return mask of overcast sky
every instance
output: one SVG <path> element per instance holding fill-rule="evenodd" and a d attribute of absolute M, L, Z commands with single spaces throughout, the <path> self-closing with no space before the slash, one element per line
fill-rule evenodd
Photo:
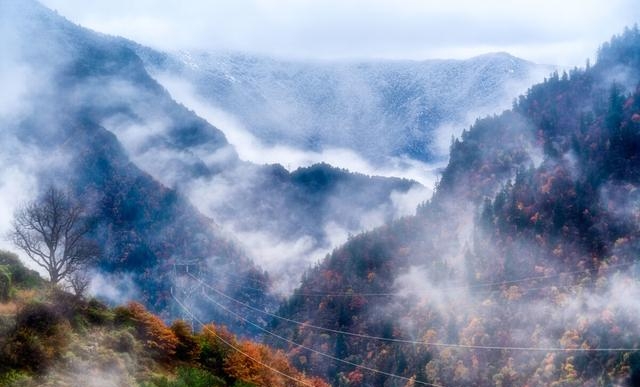
<path fill-rule="evenodd" d="M 390 58 L 399 59 L 464 58 L 487 52 L 504 51 L 540 63 L 582 66 L 588 56 L 593 58 L 597 47 L 604 41 L 640 19 L 640 6 L 636 0 L 350 0 L 41 0 L 44 4 L 77 23 L 99 31 L 127 37 L 147 45 L 167 50 L 184 49 L 230 49 L 301 58 Z"/>

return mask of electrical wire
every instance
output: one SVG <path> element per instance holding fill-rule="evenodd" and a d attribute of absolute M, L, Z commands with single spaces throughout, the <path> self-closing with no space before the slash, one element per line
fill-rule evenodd
<path fill-rule="evenodd" d="M 193 278 L 207 288 L 227 299 L 254 311 L 270 316 L 277 319 L 310 328 L 327 332 L 366 339 L 416 345 L 439 347 L 468 349 L 489 350 L 503 350 L 526 351 L 551 352 L 635 352 L 640 350 L 637 348 L 581 348 L 539 347 L 508 346 L 465 345 L 461 344 L 429 342 L 401 339 L 388 338 L 344 331 L 310 324 L 291 319 L 268 312 L 255 307 L 229 296 L 195 276 L 188 274 Z"/>
<path fill-rule="evenodd" d="M 591 268 L 593 269 L 588 269 L 538 276 L 526 277 L 517 279 L 493 282 L 471 285 L 458 285 L 438 288 L 440 290 L 445 291 L 466 290 L 481 289 L 481 288 L 515 284 L 529 281 L 542 280 L 570 275 L 587 273 L 599 270 L 601 268 Z M 405 296 L 396 292 L 372 292 L 368 293 L 348 292 L 322 293 L 320 292 L 294 292 L 293 295 L 313 297 L 315 296 L 320 297 L 331 296 L 338 297 L 342 296 L 346 297 L 353 296 L 373 297 L 377 296 L 384 297 L 401 297 Z M 628 262 L 626 263 L 616 264 L 607 266 L 606 269 L 631 266 L 637 263 L 635 262 Z"/>
<path fill-rule="evenodd" d="M 460 285 L 440 287 L 437 290 L 450 292 L 455 291 L 459 291 L 479 289 L 491 287 L 516 284 L 529 281 L 550 279 L 564 276 L 588 273 L 602 269 L 600 268 L 587 269 L 539 276 L 526 277 L 517 279 L 477 284 L 473 285 Z M 407 295 L 396 292 L 355 292 L 351 291 L 343 292 L 318 292 L 313 291 L 309 292 L 294 292 L 292 296 L 317 297 L 351 297 L 355 296 L 368 297 L 404 297 Z M 613 269 L 621 267 L 634 266 L 637 262 L 628 262 L 626 263 L 616 264 L 607 266 L 606 269 Z M 240 288 L 264 292 L 263 289 L 243 285 L 236 287 Z M 491 293 L 501 291 L 488 289 L 483 292 Z M 569 287 L 573 285 L 558 285 L 555 287 Z M 539 287 L 537 288 L 531 288 L 531 290 L 539 290 L 544 288 Z"/>
<path fill-rule="evenodd" d="M 243 316 L 231 310 L 207 295 L 203 294 L 204 297 L 220 308 L 244 322 L 260 330 L 281 340 L 329 359 L 375 373 L 399 379 L 408 382 L 410 381 L 417 384 L 434 387 L 443 387 L 445 386 L 430 383 L 387 372 L 345 360 L 317 350 L 294 341 L 279 335 L 249 320 Z"/>
<path fill-rule="evenodd" d="M 219 335 L 213 330 L 209 329 L 210 334 L 211 333 L 218 339 L 231 348 L 249 359 L 254 362 L 260 365 L 265 367 L 273 372 L 297 383 L 306 386 L 310 387 L 314 387 L 312 384 L 296 378 L 269 365 L 254 358 L 236 346 L 231 343 L 227 341 Z M 207 329 L 207 326 L 200 320 L 180 301 L 175 297 L 173 293 L 173 289 L 171 289 L 171 296 L 181 307 L 187 314 L 201 325 L 203 329 Z"/>

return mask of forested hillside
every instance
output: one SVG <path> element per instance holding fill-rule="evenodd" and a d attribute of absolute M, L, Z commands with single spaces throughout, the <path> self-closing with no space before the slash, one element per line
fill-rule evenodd
<path fill-rule="evenodd" d="M 369 176 L 322 163 L 296 169 L 243 160 L 223 132 L 178 102 L 155 76 L 184 77 L 183 82 L 202 82 L 196 92 L 242 118 L 267 147 L 282 145 L 281 152 L 318 152 L 333 146 L 350 148 L 379 166 L 400 160 L 402 168 L 425 167 L 432 160 L 435 130 L 450 119 L 457 122 L 485 108 L 494 109 L 512 81 L 524 81 L 535 65 L 504 54 L 484 55 L 467 61 L 345 63 L 332 65 L 273 60 L 247 55 L 178 57 L 79 27 L 33 0 L 0 0 L 0 80 L 4 87 L 0 105 L 0 243 L 12 243 L 25 262 L 49 274 L 49 281 L 24 266 L 18 256 L 0 250 L 0 386 L 135 386 L 146 387 L 223 386 L 409 387 L 492 386 L 640 386 L 640 292 L 638 258 L 640 251 L 640 31 L 636 25 L 600 47 L 595 63 L 552 75 L 514 100 L 510 110 L 479 119 L 450 144 L 448 161 L 430 198 L 413 211 L 416 198 L 426 198 L 424 186 L 404 178 Z M 53 197 L 63 198 L 53 207 L 37 206 Z M 87 287 L 99 298 L 86 297 Z"/>
<path fill-rule="evenodd" d="M 388 386 L 419 385 L 531 386 L 638 385 L 640 372 L 637 277 L 639 224 L 638 180 L 640 171 L 640 34 L 636 26 L 602 46 L 595 65 L 561 74 L 555 73 L 514 102 L 513 109 L 500 115 L 481 119 L 452 144 L 450 159 L 433 199 L 419 207 L 417 214 L 353 238 L 306 274 L 301 286 L 272 319 L 271 329 L 290 342 L 271 336 L 269 342 L 287 348 L 293 363 L 310 372 L 326 376 L 335 385 L 365 385 Z"/>

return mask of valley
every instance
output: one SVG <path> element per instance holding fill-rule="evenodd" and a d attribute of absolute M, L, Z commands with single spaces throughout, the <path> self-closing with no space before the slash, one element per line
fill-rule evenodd
<path fill-rule="evenodd" d="M 0 233 L 4 234 L 0 247 L 0 386 L 338 386 L 640 386 L 638 254 L 640 231 L 640 32 L 634 24 L 600 45 L 594 63 L 566 69 L 534 63 L 503 52 L 450 60 L 292 59 L 226 50 L 162 50 L 82 27 L 34 0 L 0 0 L 0 79 L 5 88 L 0 103 Z M 47 192 L 62 192 L 69 202 L 43 215 L 25 235 L 17 216 L 42 204 Z M 56 216 L 71 207 L 93 252 L 75 250 L 72 232 L 61 232 Z M 53 265 L 83 252 L 92 257 L 60 278 L 43 269 L 38 257 L 53 257 Z"/>

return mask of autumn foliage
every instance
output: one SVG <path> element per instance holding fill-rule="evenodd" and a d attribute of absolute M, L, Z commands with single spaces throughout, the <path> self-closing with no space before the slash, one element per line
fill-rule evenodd
<path fill-rule="evenodd" d="M 272 387 L 301 385 L 299 386 L 328 387 L 327 383 L 317 378 L 308 378 L 292 366 L 283 351 L 277 351 L 265 345 L 246 340 L 239 340 L 224 327 L 211 324 L 205 325 L 200 333 L 195 333 L 185 321 L 177 320 L 169 327 L 157 316 L 148 311 L 139 303 L 131 302 L 125 307 L 118 308 L 119 324 L 132 325 L 138 338 L 143 344 L 149 354 L 166 366 L 186 365 L 203 369 L 212 375 L 221 376 L 230 386 L 238 381 L 256 386 Z"/>
<path fill-rule="evenodd" d="M 451 144 L 449 161 L 432 199 L 419 206 L 415 216 L 409 216 L 354 237 L 305 274 L 299 287 L 277 313 L 302 325 L 274 320 L 272 329 L 279 335 L 347 361 L 421 382 L 458 386 L 525 386 L 640 385 L 640 365 L 637 311 L 626 300 L 637 300 L 637 266 L 640 241 L 640 31 L 636 26 L 601 47 L 596 66 L 553 74 L 515 101 L 512 109 L 495 116 L 480 119 Z M 392 385 L 392 378 L 330 362 L 292 344 L 287 349 L 296 366 L 334 381 L 338 385 Z M 417 342 L 422 337 L 425 345 L 391 344 L 380 339 Z M 312 325 L 352 334 L 331 334 L 307 327 Z M 540 348 L 559 348 L 558 353 L 548 354 Z"/>
<path fill-rule="evenodd" d="M 178 339 L 172 330 L 166 326 L 160 318 L 148 311 L 140 303 L 130 302 L 127 307 L 131 313 L 131 319 L 135 322 L 136 332 L 139 338 L 150 352 L 156 355 L 159 360 L 170 361 L 176 353 L 176 348 L 179 343 Z"/>
<path fill-rule="evenodd" d="M 238 340 L 225 328 L 211 324 L 204 326 L 200 335 L 202 351 L 200 361 L 203 366 L 212 368 L 212 371 L 219 371 L 218 367 L 222 367 L 223 372 L 229 380 L 242 382 L 257 386 L 273 387 L 284 386 L 303 386 L 326 387 L 330 385 L 318 378 L 311 378 L 304 375 L 293 367 L 283 351 L 273 349 L 268 346 L 247 340 Z"/>
<path fill-rule="evenodd" d="M 111 309 L 94 300 L 85 301 L 57 292 L 51 302 L 32 302 L 22 307 L 15 318 L 15 327 L 4 337 L 0 336 L 0 385 L 5 386 L 16 375 L 21 375 L 36 384 L 23 384 L 28 387 L 40 385 L 40 379 L 54 370 L 60 370 L 90 353 L 99 354 L 101 360 L 96 360 L 100 366 L 121 364 L 122 359 L 136 359 L 135 365 L 130 365 L 132 372 L 142 387 L 205 386 L 210 387 L 238 386 L 271 387 L 299 386 L 326 387 L 330 386 L 320 379 L 307 377 L 294 367 L 283 352 L 248 340 L 238 340 L 226 327 L 210 324 L 203 326 L 199 332 L 194 332 L 190 324 L 182 320 L 175 321 L 169 326 L 159 317 L 150 312 L 141 304 L 134 302 Z M 88 339 L 91 343 L 89 352 L 81 352 L 79 357 L 71 352 L 83 346 L 77 344 L 78 337 L 92 329 L 98 333 Z M 98 348 L 99 337 L 104 338 L 104 348 Z M 99 312 L 101 319 L 94 316 Z"/>

